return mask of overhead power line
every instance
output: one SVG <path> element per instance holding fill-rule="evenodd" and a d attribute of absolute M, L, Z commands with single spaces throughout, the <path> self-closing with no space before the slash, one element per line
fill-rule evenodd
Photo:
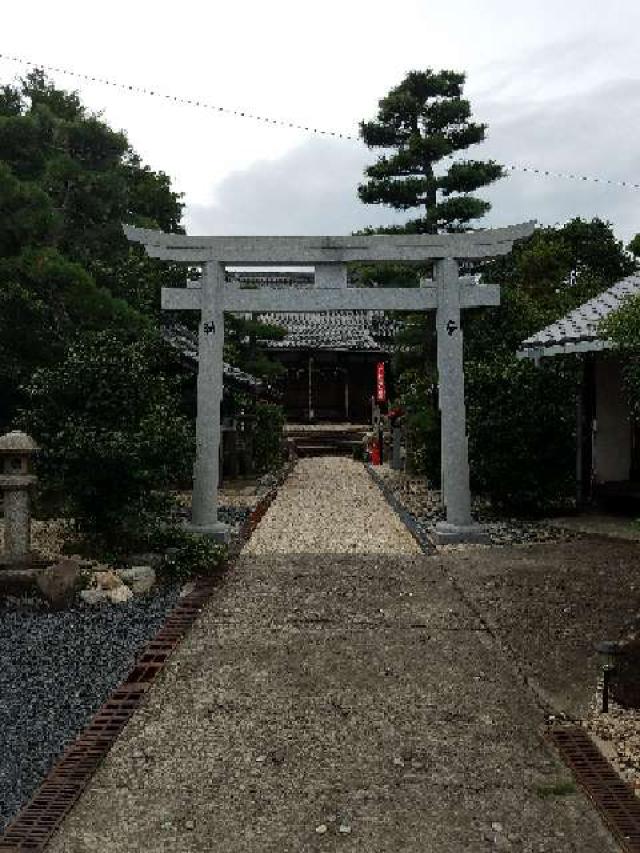
<path fill-rule="evenodd" d="M 129 84 L 53 65 L 35 62 L 22 57 L 0 53 L 0 60 L 41 69 L 48 72 L 64 75 L 72 78 L 121 90 L 129 93 L 149 96 L 171 102 L 231 116 L 253 120 L 267 125 L 290 129 L 298 130 L 316 135 L 357 142 L 362 142 L 357 135 L 307 125 L 294 121 L 260 115 L 250 111 L 237 109 L 211 103 L 202 99 L 170 94 L 156 89 L 151 89 L 135 84 Z M 583 175 L 516 164 L 507 164 L 503 166 L 508 171 L 532 174 L 538 176 L 571 180 L 640 190 L 640 183 L 629 180 L 620 180 L 591 175 Z"/>

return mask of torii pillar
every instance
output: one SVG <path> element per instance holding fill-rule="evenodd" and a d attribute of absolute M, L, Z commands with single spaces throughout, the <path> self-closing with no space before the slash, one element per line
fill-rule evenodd
<path fill-rule="evenodd" d="M 217 496 L 219 477 L 219 458 L 221 434 L 220 413 L 223 391 L 224 300 L 225 269 L 223 263 L 209 262 L 203 265 L 201 288 L 201 313 L 199 329 L 198 352 L 196 437 L 196 456 L 194 466 L 194 480 L 191 529 L 194 533 L 208 535 L 220 541 L 227 541 L 229 537 L 228 526 L 218 520 Z"/>
<path fill-rule="evenodd" d="M 219 471 L 220 412 L 223 384 L 224 312 L 306 312 L 336 310 L 393 310 L 410 312 L 436 310 L 439 394 L 442 423 L 442 487 L 447 521 L 437 524 L 433 536 L 439 542 L 486 541 L 487 535 L 471 518 L 462 349 L 461 308 L 499 304 L 499 286 L 477 284 L 474 279 L 458 276 L 458 260 L 500 256 L 510 251 L 514 241 L 533 234 L 533 221 L 509 228 L 441 235 L 362 235 L 342 237 L 198 237 L 125 227 L 127 238 L 143 244 L 150 257 L 202 266 L 201 285 L 184 288 L 162 288 L 162 308 L 170 310 L 200 310 L 196 453 L 191 530 L 223 540 L 228 538 L 228 527 L 218 521 L 217 495 Z M 347 263 L 391 261 L 417 264 L 434 261 L 435 280 L 422 282 L 420 288 L 360 288 L 347 286 Z M 314 290 L 243 289 L 234 284 L 225 284 L 225 265 L 291 266 L 306 265 L 316 267 Z"/>
<path fill-rule="evenodd" d="M 461 297 L 464 285 L 458 274 L 458 262 L 449 258 L 438 261 L 435 265 L 435 285 L 437 292 L 436 324 L 437 342 L 438 397 L 441 416 L 441 478 L 442 498 L 446 514 L 446 521 L 436 523 L 434 537 L 438 543 L 471 542 L 488 542 L 488 535 L 471 517 L 471 504 L 463 361 L 463 336 L 461 324 Z M 499 292 L 494 304 L 499 304 Z M 483 304 L 492 304 L 489 299 Z"/>

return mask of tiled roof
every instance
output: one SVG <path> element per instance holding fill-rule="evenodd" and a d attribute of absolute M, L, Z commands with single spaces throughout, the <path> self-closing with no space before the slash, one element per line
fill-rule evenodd
<path fill-rule="evenodd" d="M 179 324 L 175 324 L 163 328 L 162 333 L 165 340 L 181 352 L 183 356 L 190 361 L 197 362 L 198 358 L 198 347 L 197 334 L 186 327 Z M 257 389 L 262 385 L 260 380 L 234 366 L 224 362 L 223 367 L 224 380 L 234 382 L 240 385 Z"/>
<path fill-rule="evenodd" d="M 611 348 L 611 342 L 599 336 L 598 327 L 601 320 L 620 307 L 623 301 L 629 297 L 640 293 L 640 275 L 632 275 L 618 282 L 596 297 L 589 300 L 557 321 L 525 340 L 517 354 L 521 358 L 537 358 L 566 353 L 587 352 Z"/>
<path fill-rule="evenodd" d="M 383 311 L 351 310 L 306 313 L 278 313 L 257 315 L 260 322 L 281 326 L 286 330 L 286 335 L 282 340 L 265 342 L 265 346 L 270 349 L 339 350 L 380 351 L 386 348 L 385 343 L 391 341 L 396 324 L 387 318 Z"/>

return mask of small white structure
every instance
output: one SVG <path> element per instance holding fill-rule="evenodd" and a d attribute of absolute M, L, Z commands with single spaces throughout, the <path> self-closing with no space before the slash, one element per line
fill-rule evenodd
<path fill-rule="evenodd" d="M 143 244 L 149 257 L 201 267 L 202 275 L 196 286 L 162 289 L 162 308 L 169 310 L 194 310 L 200 312 L 196 440 L 192 530 L 224 540 L 228 529 L 217 520 L 217 499 L 220 431 L 220 405 L 223 383 L 224 312 L 283 313 L 360 309 L 410 311 L 437 310 L 439 397 L 442 420 L 443 496 L 447 520 L 439 524 L 435 534 L 440 541 L 482 541 L 486 535 L 471 519 L 462 350 L 461 308 L 499 304 L 499 288 L 496 284 L 479 286 L 474 278 L 459 277 L 458 260 L 485 258 L 509 253 L 514 241 L 533 234 L 534 222 L 508 228 L 442 235 L 384 234 L 357 236 L 257 237 L 187 236 L 124 226 L 126 235 L 131 240 Z M 434 261 L 435 277 L 416 288 L 360 288 L 347 286 L 347 262 L 385 262 L 418 263 Z M 243 288 L 237 283 L 225 283 L 226 266 L 313 266 L 315 270 L 314 288 L 289 291 L 273 287 Z"/>
<path fill-rule="evenodd" d="M 566 354 L 578 355 L 582 360 L 583 377 L 577 400 L 577 430 L 576 474 L 579 500 L 585 500 L 597 495 L 640 492 L 640 427 L 633 421 L 622 387 L 622 356 L 612 351 L 613 343 L 599 333 L 599 323 L 632 296 L 640 295 L 640 275 L 632 275 L 622 280 L 524 341 L 517 355 L 538 362 L 543 358 Z"/>

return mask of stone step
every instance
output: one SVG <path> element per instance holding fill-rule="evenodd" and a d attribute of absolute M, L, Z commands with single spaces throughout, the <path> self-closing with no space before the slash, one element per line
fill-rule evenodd
<path fill-rule="evenodd" d="M 296 449 L 298 456 L 342 455 L 351 455 L 352 447 L 347 447 L 330 444 L 312 444 L 310 445 L 296 445 Z"/>

